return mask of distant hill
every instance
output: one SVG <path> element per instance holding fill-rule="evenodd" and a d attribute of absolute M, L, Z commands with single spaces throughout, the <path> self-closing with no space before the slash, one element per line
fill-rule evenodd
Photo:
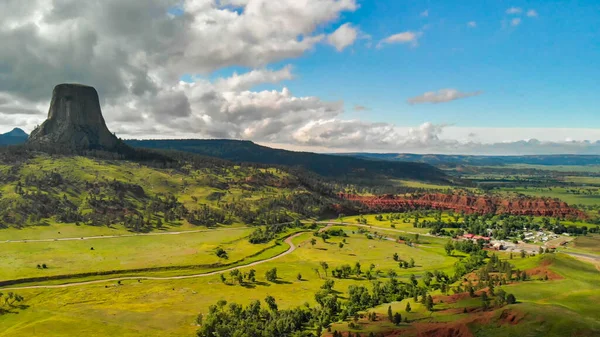
<path fill-rule="evenodd" d="M 345 153 L 335 155 L 348 156 L 365 159 L 376 160 L 398 161 L 402 162 L 406 161 L 426 163 L 434 165 L 463 165 L 486 166 L 491 166 L 515 164 L 542 165 L 600 165 L 600 156 L 594 155 L 538 155 L 516 156 L 497 156 L 463 155 L 418 154 L 384 153 Z"/>
<path fill-rule="evenodd" d="M 15 128 L 9 132 L 2 134 L 0 134 L 0 146 L 5 145 L 15 145 L 25 143 L 28 138 L 28 134 L 23 131 L 23 130 L 19 128 Z"/>
<path fill-rule="evenodd" d="M 380 177 L 388 177 L 401 179 L 442 182 L 448 180 L 448 176 L 440 170 L 428 164 L 408 162 L 393 162 L 382 160 L 369 160 L 347 156 L 339 156 L 306 152 L 297 152 L 271 148 L 259 145 L 250 141 L 230 140 L 129 140 L 125 141 L 129 146 L 156 149 L 165 149 L 182 151 L 220 158 L 236 162 L 258 163 L 272 165 L 281 165 L 304 168 L 325 177 L 374 179 Z"/>

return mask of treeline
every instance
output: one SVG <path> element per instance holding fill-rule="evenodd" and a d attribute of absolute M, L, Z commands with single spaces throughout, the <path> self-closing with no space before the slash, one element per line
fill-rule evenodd
<path fill-rule="evenodd" d="M 418 210 L 402 213 L 378 214 L 375 218 L 379 221 L 390 221 L 391 226 L 395 226 L 394 222 L 412 223 L 414 228 L 428 228 L 430 233 L 434 235 L 457 237 L 468 233 L 476 235 L 492 237 L 499 240 L 504 240 L 514 237 L 522 237 L 525 227 L 529 231 L 547 230 L 559 234 L 567 233 L 573 235 L 585 235 L 589 233 L 600 233 L 600 226 L 585 226 L 565 225 L 562 219 L 544 217 L 538 220 L 532 216 L 526 216 L 502 214 L 497 215 L 489 214 L 446 213 L 436 210 Z M 366 225 L 366 218 L 360 216 L 356 221 Z M 593 224 L 600 221 L 589 220 Z"/>

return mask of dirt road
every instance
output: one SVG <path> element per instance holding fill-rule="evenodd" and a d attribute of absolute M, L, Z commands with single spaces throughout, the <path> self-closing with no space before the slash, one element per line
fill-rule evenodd
<path fill-rule="evenodd" d="M 105 279 L 89 281 L 69 283 L 57 285 L 42 285 L 6 288 L 0 288 L 0 290 L 5 291 L 28 289 L 41 289 L 62 288 L 86 285 L 129 280 L 176 280 L 183 279 L 204 277 L 216 275 L 228 272 L 237 269 L 250 267 L 258 265 L 278 259 L 295 251 L 297 247 L 293 244 L 293 239 L 307 232 L 300 232 L 288 237 L 284 242 L 289 245 L 289 249 L 282 253 L 273 257 L 253 262 L 248 264 L 211 272 L 189 275 L 165 277 L 137 276 L 123 277 Z"/>

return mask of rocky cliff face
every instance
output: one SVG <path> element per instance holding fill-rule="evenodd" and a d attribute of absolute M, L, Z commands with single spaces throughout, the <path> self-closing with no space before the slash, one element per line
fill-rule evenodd
<path fill-rule="evenodd" d="M 565 202 L 557 201 L 553 199 L 531 198 L 522 198 L 509 200 L 496 197 L 470 196 L 456 194 L 452 195 L 441 194 L 426 194 L 413 197 L 405 197 L 390 195 L 371 197 L 360 196 L 348 194 L 340 194 L 339 197 L 343 199 L 355 201 L 362 203 L 370 209 L 380 211 L 403 211 L 417 209 L 427 209 L 450 210 L 457 212 L 484 214 L 504 214 L 521 215 L 546 216 L 562 218 L 570 216 L 581 218 L 587 217 L 583 212 L 567 205 Z"/>
<path fill-rule="evenodd" d="M 59 84 L 54 88 L 47 120 L 33 131 L 28 140 L 29 144 L 45 146 L 58 146 L 76 149 L 93 149 L 110 150 L 116 147 L 119 141 L 108 129 L 103 118 L 97 92 L 93 87 L 76 84 Z"/>

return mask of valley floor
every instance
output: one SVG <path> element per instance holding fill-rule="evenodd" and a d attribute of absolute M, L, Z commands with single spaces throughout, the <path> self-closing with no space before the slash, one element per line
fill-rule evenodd
<path fill-rule="evenodd" d="M 365 270 L 373 263 L 375 269 L 384 271 L 380 277 L 386 279 L 386 270 L 395 270 L 400 281 L 407 282 L 412 274 L 420 276 L 426 271 L 440 270 L 450 273 L 455 262 L 462 258 L 461 254 L 447 256 L 442 245 L 448 240 L 421 234 L 418 243 L 411 246 L 393 240 L 400 234 L 416 237 L 405 229 L 381 228 L 347 223 L 342 225 L 338 223 L 327 228 L 343 230 L 348 237 L 315 238 L 311 232 L 287 233 L 288 238 L 272 250 L 248 260 L 250 264 L 204 271 L 200 275 L 175 275 L 181 271 L 166 272 L 174 274 L 145 277 L 141 272 L 125 278 L 69 280 L 70 286 L 57 285 L 63 281 L 26 284 L 10 289 L 0 287 L 0 292 L 15 291 L 25 298 L 23 309 L 0 316 L 0 336 L 71 336 L 75 335 L 100 336 L 193 336 L 198 328 L 195 319 L 198 314 L 207 312 L 209 307 L 221 299 L 246 305 L 253 300 L 273 296 L 280 308 L 289 308 L 308 303 L 315 306 L 314 295 L 328 278 L 335 281 L 334 289 L 343 297 L 351 285 L 369 286 L 371 282 L 363 277 L 336 279 L 320 267 L 323 261 L 332 269 L 343 264 L 353 265 L 358 261 Z M 519 303 L 499 310 L 478 314 L 486 317 L 487 323 L 483 319 L 465 320 L 473 314 L 463 314 L 463 309 L 474 310 L 479 304 L 479 298 L 460 297 L 451 301 L 440 293 L 434 294 L 437 310 L 429 314 L 421 304 L 408 299 L 390 304 L 394 311 L 403 310 L 408 301 L 414 309 L 409 313 L 402 312 L 412 323 L 395 327 L 386 317 L 387 304 L 371 310 L 381 315 L 377 322 L 360 319 L 357 329 L 349 328 L 347 323 L 334 324 L 331 329 L 357 332 L 365 336 L 370 332 L 394 331 L 403 335 L 421 335 L 437 327 L 435 322 L 459 322 L 456 328 L 468 330 L 459 336 L 504 336 L 499 331 L 505 331 L 510 335 L 537 336 L 561 336 L 570 331 L 567 325 L 574 322 L 583 333 L 600 332 L 600 312 L 595 304 L 600 301 L 597 285 L 600 274 L 593 266 L 561 254 L 551 254 L 534 257 L 515 258 L 509 262 L 523 270 L 540 270 L 560 276 L 547 281 L 540 279 L 507 285 L 502 288 L 516 295 Z M 192 259 L 197 263 L 213 261 L 216 257 L 208 253 L 218 245 L 225 247 L 232 261 L 253 255 L 259 247 L 247 247 L 247 228 L 224 228 L 181 235 L 157 235 L 109 238 L 105 239 L 2 243 L 4 279 L 23 266 L 34 266 L 19 270 L 21 277 L 45 272 L 35 268 L 35 251 L 45 252 L 51 271 L 55 263 L 62 264 L 65 270 L 79 271 L 95 265 L 88 255 L 90 243 L 108 260 L 127 261 L 135 265 L 134 251 L 155 255 L 142 258 L 157 264 L 191 261 L 183 252 L 194 250 Z M 231 282 L 230 271 L 238 268 L 245 272 L 256 269 L 257 281 L 238 285 Z M 23 258 L 27 255 L 17 248 L 24 244 L 32 253 L 29 262 L 6 263 L 8 256 Z M 403 260 L 414 259 L 415 268 L 402 269 L 392 257 L 394 252 Z M 272 268 L 277 268 L 278 279 L 274 282 L 266 281 L 264 274 Z M 516 315 L 518 321 L 507 323 L 502 310 L 508 310 L 504 315 Z M 60 252 L 70 252 L 71 260 L 59 261 Z M 219 275 L 224 275 L 228 280 L 223 282 Z M 176 238 L 178 243 L 167 241 Z M 223 233 L 229 234 L 225 241 Z"/>

